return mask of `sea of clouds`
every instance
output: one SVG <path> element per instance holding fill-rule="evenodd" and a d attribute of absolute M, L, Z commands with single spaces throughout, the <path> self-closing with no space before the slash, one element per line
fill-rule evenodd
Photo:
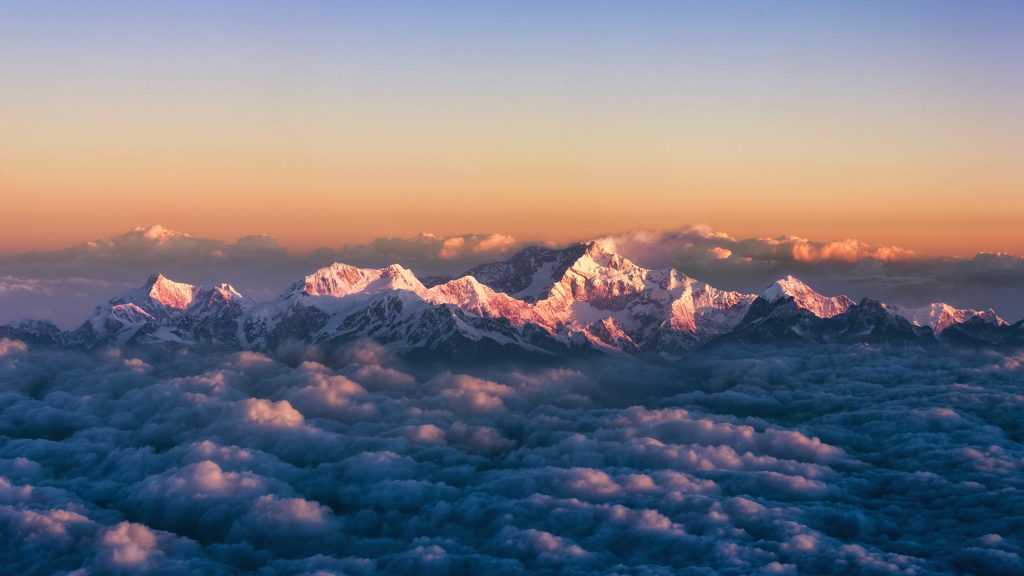
<path fill-rule="evenodd" d="M 528 367 L 426 368 L 406 365 L 370 343 L 329 353 L 313 348 L 292 348 L 272 357 L 250 352 L 227 354 L 45 351 L 6 339 L 0 342 L 0 566 L 9 574 L 225 573 L 296 574 L 749 574 L 846 574 L 1024 574 L 1024 355 L 933 352 L 852 347 L 811 349 L 735 348 L 696 355 L 675 365 L 654 366 L 624 359 Z"/>

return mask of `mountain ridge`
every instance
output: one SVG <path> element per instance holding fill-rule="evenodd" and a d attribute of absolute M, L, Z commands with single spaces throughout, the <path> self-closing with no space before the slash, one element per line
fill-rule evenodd
<path fill-rule="evenodd" d="M 66 333 L 42 324 L 0 327 L 0 336 L 16 337 L 20 334 L 35 342 L 86 347 L 139 344 L 178 347 L 210 346 L 262 350 L 289 342 L 330 343 L 372 338 L 399 353 L 459 353 L 469 356 L 482 349 L 556 355 L 581 351 L 656 355 L 671 358 L 708 344 L 721 345 L 727 342 L 913 342 L 929 345 L 950 328 L 950 341 L 1015 346 L 1023 333 L 990 310 L 957 309 L 939 302 L 919 309 L 890 306 L 866 299 L 856 304 L 847 296 L 824 296 L 793 276 L 782 277 L 758 294 L 721 290 L 672 269 L 653 270 L 641 267 L 595 241 L 562 248 L 530 247 L 503 261 L 477 266 L 456 277 L 426 284 L 399 263 L 381 268 L 361 268 L 338 262 L 313 271 L 270 302 L 253 302 L 228 284 L 204 287 L 174 281 L 157 273 L 144 284 L 100 305 L 81 327 Z"/>

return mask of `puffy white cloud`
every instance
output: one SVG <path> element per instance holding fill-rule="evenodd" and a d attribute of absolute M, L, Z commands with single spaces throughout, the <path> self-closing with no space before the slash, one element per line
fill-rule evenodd
<path fill-rule="evenodd" d="M 333 253 L 334 259 L 355 265 L 380 267 L 393 263 L 400 263 L 417 271 L 429 274 L 441 271 L 455 272 L 478 263 L 501 258 L 521 246 L 512 236 L 496 233 L 456 235 L 441 237 L 430 234 L 421 234 L 412 238 L 379 238 L 364 244 L 352 244 L 341 247 Z"/>
<path fill-rule="evenodd" d="M 145 568 L 150 561 L 155 561 L 162 554 L 158 548 L 156 534 L 144 525 L 128 522 L 122 522 L 104 531 L 99 543 L 105 551 L 107 564 L 115 568 Z"/>
<path fill-rule="evenodd" d="M 509 553 L 519 556 L 525 556 L 546 563 L 569 561 L 587 557 L 588 553 L 584 549 L 565 538 L 544 531 L 533 529 L 519 530 L 510 526 L 501 530 L 496 536 L 495 546 L 503 548 Z"/>
<path fill-rule="evenodd" d="M 663 232 L 637 231 L 608 236 L 599 240 L 609 249 L 639 262 L 662 267 L 676 263 L 705 260 L 751 262 L 755 261 L 813 263 L 835 262 L 852 263 L 867 259 L 889 262 L 912 260 L 920 257 L 914 251 L 894 246 L 880 246 L 853 239 L 833 241 L 815 241 L 791 235 L 776 237 L 738 239 L 704 226 L 693 226 L 679 230 Z"/>
<path fill-rule="evenodd" d="M 301 426 L 304 422 L 304 416 L 286 400 L 282 400 L 275 402 L 265 399 L 250 398 L 242 401 L 242 410 L 245 419 L 256 424 L 279 427 L 294 427 Z"/>
<path fill-rule="evenodd" d="M 151 477 L 144 482 L 141 491 L 148 496 L 186 496 L 190 498 L 203 498 L 225 496 L 232 496 L 263 491 L 264 485 L 260 479 L 250 474 L 226 472 L 214 462 L 206 460 L 165 475 Z"/>
<path fill-rule="evenodd" d="M 177 260 L 193 262 L 216 261 L 232 257 L 256 258 L 282 256 L 284 251 L 273 238 L 264 235 L 243 237 L 232 243 L 193 236 L 187 233 L 166 228 L 157 224 L 150 226 L 139 226 L 125 233 L 108 238 L 85 242 L 63 250 L 33 255 L 35 259 L 46 261 L 68 261 L 110 263 L 129 263 L 157 259 L 163 261 Z"/>
<path fill-rule="evenodd" d="M 92 524 L 90 520 L 85 516 L 75 511 L 63 509 L 53 509 L 37 511 L 29 509 L 19 509 L 10 505 L 0 505 L 0 520 L 9 526 L 20 538 L 29 539 L 52 540 L 63 540 L 70 537 L 70 533 L 76 526 Z"/>
<path fill-rule="evenodd" d="M 894 246 L 877 246 L 854 239 L 846 239 L 838 241 L 818 242 L 795 236 L 784 236 L 775 238 L 762 238 L 743 241 L 743 249 L 741 253 L 752 258 L 783 260 L 790 259 L 797 262 L 811 263 L 832 261 L 853 263 L 861 260 L 870 259 L 887 262 L 912 260 L 920 257 L 915 251 Z"/>
<path fill-rule="evenodd" d="M 493 233 L 482 235 L 469 235 L 448 237 L 443 239 L 438 257 L 443 260 L 452 260 L 469 256 L 486 255 L 490 257 L 498 257 L 508 252 L 517 245 L 516 240 L 511 236 Z"/>
<path fill-rule="evenodd" d="M 7 356 L 25 352 L 28 348 L 27 344 L 21 341 L 5 338 L 0 338 L 0 358 Z"/>
<path fill-rule="evenodd" d="M 500 452 L 513 446 L 514 442 L 507 438 L 497 429 L 490 426 L 472 426 L 462 422 L 455 422 L 449 428 L 446 435 L 446 439 L 453 444 L 469 452 L 476 453 L 491 453 Z"/>
<path fill-rule="evenodd" d="M 490 412 L 504 408 L 503 398 L 511 395 L 513 390 L 508 386 L 495 382 L 468 375 L 456 374 L 444 374 L 435 379 L 433 384 L 440 389 L 440 399 L 446 405 L 463 412 Z"/>
<path fill-rule="evenodd" d="M 445 432 L 434 424 L 423 424 L 421 425 L 411 426 L 405 430 L 404 436 L 411 442 L 430 443 L 446 443 Z"/>
<path fill-rule="evenodd" d="M 122 521 L 101 531 L 96 541 L 96 568 L 105 573 L 186 573 L 191 571 L 188 566 L 198 547 L 190 540 L 178 537 L 171 533 L 154 530 L 143 524 L 126 521 Z M 208 571 L 208 567 L 204 569 L 192 565 L 192 569 Z"/>
<path fill-rule="evenodd" d="M 366 389 L 345 376 L 333 373 L 322 365 L 311 362 L 304 362 L 296 372 L 308 384 L 300 388 L 293 388 L 286 393 L 287 400 L 303 414 L 313 417 L 322 417 L 349 420 L 355 420 L 373 418 L 379 414 L 378 408 L 374 403 L 365 401 Z"/>

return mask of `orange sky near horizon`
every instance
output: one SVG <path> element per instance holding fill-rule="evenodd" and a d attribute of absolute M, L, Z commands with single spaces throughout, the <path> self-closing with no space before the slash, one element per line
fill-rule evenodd
<path fill-rule="evenodd" d="M 564 242 L 635 229 L 668 230 L 700 222 L 738 238 L 793 234 L 817 240 L 858 239 L 877 244 L 894 244 L 932 255 L 968 255 L 981 251 L 1001 251 L 1024 255 L 1024 203 L 1007 192 L 1003 201 L 976 202 L 977 194 L 953 192 L 940 201 L 933 192 L 915 198 L 897 186 L 878 186 L 865 193 L 850 181 L 832 187 L 829 194 L 817 193 L 809 183 L 781 181 L 766 189 L 753 176 L 747 182 L 717 181 L 713 178 L 667 174 L 662 178 L 621 169 L 597 178 L 593 173 L 561 174 L 548 180 L 536 172 L 489 192 L 477 191 L 500 178 L 482 174 L 462 182 L 452 173 L 416 178 L 413 184 L 385 177 L 350 187 L 294 178 L 294 184 L 243 185 L 238 180 L 287 180 L 287 175 L 270 171 L 229 182 L 199 173 L 182 181 L 146 178 L 88 181 L 79 174 L 73 183 L 46 176 L 12 182 L 9 176 L 0 177 L 0 188 L 17 192 L 3 200 L 4 226 L 0 231 L 0 252 L 48 250 L 122 233 L 137 225 L 159 224 L 197 236 L 229 240 L 252 234 L 271 234 L 292 252 L 365 241 L 382 236 L 408 237 L 424 231 L 442 235 L 476 232 L 502 232 L 523 240 Z M 778 186 L 788 191 L 788 200 L 780 202 Z M 353 174 L 338 174 L 338 180 L 348 180 Z M 53 194 L 54 189 L 68 190 L 68 194 Z"/>
<path fill-rule="evenodd" d="M 550 143 L 561 133 L 540 126 L 524 132 L 520 144 L 490 144 L 473 139 L 437 141 L 427 156 L 415 150 L 428 146 L 429 130 L 417 144 L 391 151 L 382 146 L 356 150 L 346 138 L 322 134 L 322 144 L 297 149 L 263 143 L 241 151 L 239 141 L 213 137 L 191 147 L 185 144 L 194 136 L 150 129 L 166 136 L 160 141 L 134 147 L 132 134 L 115 134 L 93 141 L 89 154 L 81 156 L 87 136 L 62 129 L 40 139 L 35 149 L 22 145 L 4 154 L 14 168 L 0 172 L 5 226 L 0 231 L 0 250 L 7 252 L 58 248 L 156 223 L 198 236 L 229 240 L 255 233 L 271 234 L 292 251 L 428 232 L 444 235 L 471 232 L 502 232 L 524 240 L 562 242 L 633 229 L 670 229 L 701 222 L 737 237 L 795 234 L 817 240 L 854 238 L 878 244 L 897 244 L 926 254 L 969 255 L 982 250 L 1024 254 L 1024 203 L 1017 194 L 1024 183 L 1024 164 L 996 157 L 993 151 L 900 154 L 894 148 L 909 145 L 880 136 L 857 150 L 818 138 L 797 139 L 785 149 L 772 148 L 766 138 L 757 156 L 726 153 L 725 147 L 699 150 L 698 142 L 682 137 L 655 147 L 643 158 L 628 140 L 641 141 L 644 134 L 597 144 L 580 153 L 586 138 L 575 136 L 561 146 Z M 529 139 L 550 144 L 531 149 Z M 814 153 L 831 144 L 833 153 Z M 583 123 L 576 133 L 593 132 Z M 677 156 L 664 151 L 687 150 Z"/>
<path fill-rule="evenodd" d="M 922 3 L 834 6 L 791 1 L 756 15 L 712 6 L 653 4 L 644 12 L 598 2 L 585 10 L 496 7 L 478 11 L 408 5 L 404 11 L 366 6 L 265 6 L 244 12 L 233 2 L 142 8 L 112 0 L 91 9 L 73 3 L 45 2 L 0 7 L 0 119 L 0 252 L 55 249 L 157 223 L 198 236 L 230 240 L 249 234 L 268 233 L 294 252 L 385 237 L 498 231 L 526 241 L 568 241 L 633 229 L 665 230 L 701 222 L 738 238 L 794 234 L 821 241 L 851 238 L 939 255 L 969 255 L 981 251 L 1024 252 L 1024 11 L 1010 4 L 968 7 Z"/>

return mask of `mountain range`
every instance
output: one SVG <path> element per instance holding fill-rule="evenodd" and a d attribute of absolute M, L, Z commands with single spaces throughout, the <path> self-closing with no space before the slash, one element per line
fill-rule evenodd
<path fill-rule="evenodd" d="M 529 247 L 503 261 L 477 266 L 454 278 L 420 278 L 397 263 L 377 270 L 336 263 L 307 275 L 271 302 L 258 302 L 244 296 L 228 284 L 205 287 L 176 282 L 156 273 L 141 286 L 98 306 L 85 323 L 75 330 L 62 331 L 49 322 L 33 320 L 0 326 L 0 337 L 18 338 L 31 344 L 90 348 L 139 345 L 178 348 L 206 347 L 245 350 L 270 350 L 288 343 L 330 344 L 372 339 L 400 354 L 412 356 L 482 358 L 494 355 L 554 355 L 591 352 L 674 357 L 695 349 L 739 343 L 846 343 L 981 346 L 1018 346 L 1024 344 L 1024 321 L 1009 325 L 991 310 L 958 309 L 940 302 L 919 308 L 906 308 L 866 299 L 856 302 L 844 296 L 824 296 L 791 275 L 778 280 L 757 294 L 721 290 L 672 269 L 652 270 L 637 265 L 596 241 L 563 248 Z"/>

